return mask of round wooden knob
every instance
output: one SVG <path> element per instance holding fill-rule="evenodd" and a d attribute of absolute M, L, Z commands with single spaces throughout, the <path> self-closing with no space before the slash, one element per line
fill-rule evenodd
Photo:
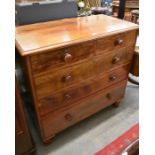
<path fill-rule="evenodd" d="M 72 55 L 68 53 L 65 53 L 65 54 L 64 58 L 65 62 L 70 62 L 72 59 Z"/>
<path fill-rule="evenodd" d="M 71 95 L 70 94 L 66 94 L 65 93 L 64 98 L 67 100 L 71 99 Z"/>
<path fill-rule="evenodd" d="M 67 114 L 66 113 L 65 118 L 67 121 L 71 121 L 72 119 L 72 118 L 71 114 Z"/>
<path fill-rule="evenodd" d="M 115 64 L 119 62 L 120 61 L 120 57 L 116 56 L 115 56 L 112 61 L 113 64 Z"/>
<path fill-rule="evenodd" d="M 63 79 L 65 80 L 63 81 L 69 81 L 73 78 L 72 77 L 71 75 L 65 75 Z"/>
<path fill-rule="evenodd" d="M 115 45 L 119 45 L 123 44 L 123 39 L 117 39 L 115 43 Z"/>
<path fill-rule="evenodd" d="M 113 75 L 109 77 L 110 81 L 114 81 L 118 78 L 114 75 Z"/>
<path fill-rule="evenodd" d="M 112 98 L 110 93 L 107 93 L 106 96 L 109 100 L 110 99 Z"/>

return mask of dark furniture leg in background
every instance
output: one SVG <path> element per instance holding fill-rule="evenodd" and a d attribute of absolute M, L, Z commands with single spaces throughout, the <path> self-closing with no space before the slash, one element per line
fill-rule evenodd
<path fill-rule="evenodd" d="M 125 8 L 126 0 L 120 0 L 119 8 L 118 13 L 118 18 L 123 19 L 124 18 Z"/>
<path fill-rule="evenodd" d="M 133 76 L 138 77 L 139 77 L 139 50 L 135 50 L 132 62 L 130 72 Z M 136 79 L 129 75 L 128 81 L 134 84 L 139 85 L 139 81 L 136 80 Z"/>
<path fill-rule="evenodd" d="M 35 152 L 36 151 L 32 137 L 28 126 L 27 119 L 25 114 L 25 110 L 23 104 L 22 95 L 21 97 L 20 87 L 19 87 L 17 79 L 16 78 L 15 85 L 15 154 L 18 155 L 33 155 Z"/>

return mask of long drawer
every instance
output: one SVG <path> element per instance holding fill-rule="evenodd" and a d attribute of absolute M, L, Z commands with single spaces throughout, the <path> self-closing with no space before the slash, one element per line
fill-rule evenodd
<path fill-rule="evenodd" d="M 48 94 L 53 93 L 61 89 L 66 88 L 72 85 L 73 84 L 78 83 L 80 82 L 96 76 L 96 69 L 93 61 L 88 61 L 79 65 L 75 65 L 71 67 L 59 70 L 55 72 L 48 72 L 50 73 L 43 75 L 45 76 L 40 76 L 34 77 L 34 81 L 35 81 L 37 95 L 38 97 L 42 97 Z"/>
<path fill-rule="evenodd" d="M 64 66 L 69 66 L 76 63 L 76 62 L 80 62 L 90 58 L 94 56 L 95 54 L 95 41 L 87 41 L 89 42 L 85 42 L 71 46 L 57 50 L 46 52 L 48 53 L 34 55 L 32 56 L 31 57 L 32 70 L 34 75 L 42 74 L 48 72 L 49 70 L 53 70 L 53 68 L 56 68 Z"/>
<path fill-rule="evenodd" d="M 59 108 L 61 108 L 67 105 L 72 104 L 73 104 L 81 99 L 106 88 L 123 80 L 127 79 L 128 75 L 129 67 L 131 65 L 120 66 L 119 68 L 109 72 L 102 77 L 97 77 L 97 78 L 86 81 L 83 83 L 79 84 L 74 87 L 62 90 L 59 92 L 54 94 L 50 94 L 39 99 L 38 98 L 38 103 L 40 114 L 41 116 L 46 114 Z"/>
<path fill-rule="evenodd" d="M 96 54 L 101 54 L 113 51 L 113 50 L 117 50 L 122 48 L 124 47 L 133 46 L 135 42 L 136 34 L 137 36 L 137 31 L 128 31 L 130 32 L 125 32 L 113 35 L 112 35 L 105 37 L 97 39 L 96 52 Z"/>
<path fill-rule="evenodd" d="M 65 107 L 65 109 L 60 109 L 49 114 L 42 118 L 42 126 L 44 133 L 44 139 L 53 136 L 57 133 L 74 124 L 78 122 L 83 119 L 84 119 L 111 104 L 120 99 L 124 96 L 125 88 L 126 84 L 126 80 L 124 81 L 106 89 L 103 91 L 97 93 L 99 94 L 92 95 L 92 96 L 80 101 L 76 103 L 76 105 L 68 107 L 69 108 Z"/>

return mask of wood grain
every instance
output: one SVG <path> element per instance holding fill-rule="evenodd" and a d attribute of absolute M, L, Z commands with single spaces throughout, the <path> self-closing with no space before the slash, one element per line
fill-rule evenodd
<path fill-rule="evenodd" d="M 129 47 L 127 47 L 114 51 L 108 52 L 108 54 L 104 54 L 99 56 L 95 58 L 94 59 L 97 72 L 98 75 L 103 74 L 105 74 L 107 71 L 112 70 L 117 67 L 121 66 L 121 65 L 129 63 L 132 59 L 133 55 L 133 46 Z"/>
<path fill-rule="evenodd" d="M 96 76 L 95 71 L 95 66 L 92 61 L 88 61 L 79 65 L 74 66 L 64 69 L 59 70 L 55 72 L 52 71 L 42 76 L 38 76 L 34 77 L 35 84 L 36 88 L 36 91 L 38 96 L 43 96 L 47 94 L 47 93 L 51 93 L 59 90 L 63 88 L 66 88 L 73 84 L 78 83 L 85 80 Z"/>
<path fill-rule="evenodd" d="M 138 29 L 138 27 L 136 24 L 125 21 L 119 20 L 115 18 L 104 15 L 93 15 L 91 16 L 81 17 L 69 19 L 65 19 L 54 21 L 42 23 L 20 26 L 16 27 L 16 46 L 22 56 L 24 56 L 41 52 L 46 52 L 53 49 L 65 47 L 69 45 L 86 41 L 113 34 L 115 34 L 126 31 Z"/>
<path fill-rule="evenodd" d="M 82 43 L 72 46 L 70 46 L 66 48 L 64 48 L 50 52 L 42 54 L 39 54 L 31 56 L 31 62 L 32 66 L 33 74 L 37 75 L 47 71 L 52 70 L 58 67 L 62 67 L 69 66 L 73 65 L 75 63 L 79 63 L 85 60 L 85 59 L 89 59 L 93 57 L 95 54 L 95 43 L 94 41 L 90 41 L 88 42 Z M 72 57 L 70 61 L 65 61 L 65 55 L 66 53 L 71 55 Z"/>
<path fill-rule="evenodd" d="M 97 94 L 93 95 L 89 98 L 84 99 L 82 100 L 72 107 L 69 108 L 65 110 L 64 109 L 60 109 L 60 110 L 45 116 L 42 120 L 44 131 L 45 129 L 45 136 L 46 138 L 49 137 L 54 134 L 54 135 L 59 132 L 72 125 L 78 122 L 83 119 L 87 118 L 88 116 L 93 114 L 101 110 L 111 104 L 115 102 L 115 100 L 118 100 L 124 96 L 124 93 L 126 81 L 125 81 L 120 84 L 119 82 L 119 85 L 115 85 L 115 87 L 102 91 Z M 111 98 L 108 97 L 108 94 L 110 94 Z"/>
<path fill-rule="evenodd" d="M 104 91 L 104 89 L 112 85 L 127 79 L 130 65 L 127 65 L 120 68 L 114 70 L 108 73 L 103 76 L 94 78 L 91 79 L 75 85 L 70 88 L 65 88 L 60 90 L 59 92 L 51 94 L 44 96 L 43 94 L 38 95 L 38 100 L 39 98 L 38 104 L 40 112 L 40 115 L 44 115 L 55 110 L 71 104 L 75 104 L 76 102 L 81 100 L 81 99 L 89 96 L 92 95 L 92 94 L 102 90 Z M 115 80 L 111 80 L 110 78 L 111 76 L 115 76 L 116 78 Z M 46 89 L 48 89 L 47 86 Z"/>
<path fill-rule="evenodd" d="M 93 16 L 74 18 L 22 26 L 16 27 L 16 48 L 18 53 L 24 61 L 27 79 L 34 104 L 33 102 L 32 104 L 36 113 L 37 120 L 39 127 L 39 131 L 43 142 L 47 143 L 58 133 L 68 127 L 114 103 L 118 103 L 122 99 L 124 94 L 129 71 L 131 65 L 138 27 L 136 24 L 103 15 L 97 15 Z"/>
<path fill-rule="evenodd" d="M 115 35 L 109 35 L 111 36 L 101 38 L 97 40 L 97 43 L 96 47 L 97 45 L 96 49 L 97 47 L 96 53 L 100 54 L 112 51 L 112 50 L 116 50 L 121 48 L 124 47 L 129 47 L 130 45 L 133 46 L 135 42 L 134 40 L 135 40 L 137 33 L 137 31 L 128 31 L 130 32 L 119 33 Z M 120 39 L 122 42 L 119 43 Z"/>

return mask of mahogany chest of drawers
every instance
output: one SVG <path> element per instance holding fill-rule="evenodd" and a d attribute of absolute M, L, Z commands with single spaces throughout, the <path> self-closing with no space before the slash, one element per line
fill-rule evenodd
<path fill-rule="evenodd" d="M 33 101 L 33 106 L 35 110 L 38 124 L 42 139 L 46 143 L 59 132 L 76 123 L 97 112 L 106 107 L 115 103 L 117 105 L 122 98 L 124 94 L 129 72 L 138 30 L 138 26 L 135 24 L 103 15 L 95 15 L 97 16 L 82 17 L 48 22 L 22 26 L 16 27 L 16 51 L 20 56 L 25 66 L 25 70 Z"/>

